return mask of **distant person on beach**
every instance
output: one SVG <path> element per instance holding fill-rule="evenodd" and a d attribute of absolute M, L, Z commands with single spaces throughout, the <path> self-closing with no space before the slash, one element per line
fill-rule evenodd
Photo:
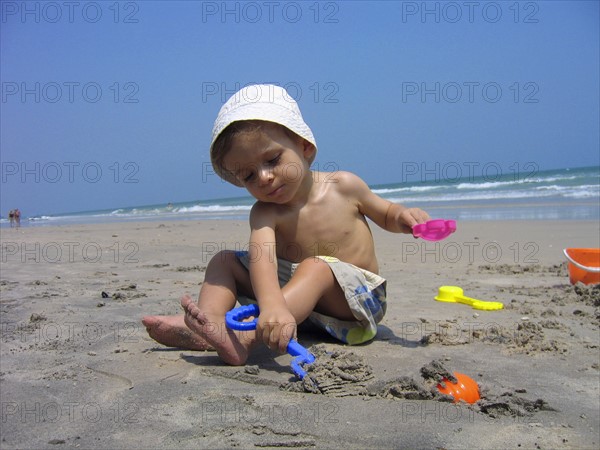
<path fill-rule="evenodd" d="M 14 210 L 10 210 L 8 214 L 10 225 L 11 228 L 15 227 L 14 226 L 15 217 L 14 216 Z"/>
<path fill-rule="evenodd" d="M 19 209 L 17 209 L 19 208 L 15 209 L 13 214 L 14 216 L 14 220 L 16 224 L 16 228 L 20 228 L 20 221 L 21 213 Z"/>
<path fill-rule="evenodd" d="M 251 85 L 234 94 L 221 109 L 214 125 L 210 150 L 212 164 L 217 174 L 225 180 L 246 190 L 257 200 L 250 212 L 249 251 L 222 251 L 213 256 L 208 265 L 197 303 L 187 294 L 180 300 L 185 314 L 174 316 L 145 316 L 142 320 L 152 338 L 167 346 L 201 350 L 215 349 L 222 360 L 231 365 L 244 365 L 251 345 L 262 342 L 273 350 L 285 352 L 288 342 L 297 335 L 297 325 L 307 320 L 346 344 L 357 345 L 373 339 L 386 310 L 386 280 L 378 275 L 379 269 L 368 219 L 389 232 L 411 233 L 414 225 L 430 219 L 423 210 L 392 203 L 374 194 L 363 180 L 351 173 L 339 171 L 330 173 L 310 171 L 317 152 L 316 142 L 312 132 L 303 119 L 297 104 L 283 88 L 272 85 Z M 225 314 L 236 306 L 236 300 L 243 304 L 257 302 L 261 311 L 255 331 L 233 331 L 225 327 Z"/>

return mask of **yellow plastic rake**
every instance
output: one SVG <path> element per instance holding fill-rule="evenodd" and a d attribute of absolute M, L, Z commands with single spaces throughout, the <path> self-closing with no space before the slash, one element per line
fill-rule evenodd
<path fill-rule="evenodd" d="M 500 302 L 486 301 L 471 298 L 465 296 L 462 288 L 455 286 L 441 286 L 439 290 L 438 294 L 435 298 L 435 300 L 443 302 L 468 304 L 468 305 L 475 309 L 482 310 L 498 310 L 503 309 L 504 305 Z"/>

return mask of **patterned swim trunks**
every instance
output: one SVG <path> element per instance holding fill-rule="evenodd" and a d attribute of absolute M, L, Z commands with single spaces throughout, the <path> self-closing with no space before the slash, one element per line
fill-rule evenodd
<path fill-rule="evenodd" d="M 346 321 L 324 315 L 313 311 L 308 319 L 311 323 L 324 330 L 337 339 L 349 345 L 357 345 L 368 341 L 374 338 L 377 332 L 377 325 L 384 317 L 386 310 L 386 280 L 380 276 L 333 257 L 325 256 L 316 256 L 327 263 L 344 293 L 347 301 L 356 321 Z M 292 277 L 299 263 L 294 263 L 278 258 L 278 275 L 280 286 L 283 287 Z M 236 256 L 245 268 L 249 270 L 249 256 L 247 251 L 236 251 Z M 240 304 L 256 303 L 256 300 L 245 297 L 238 297 Z"/>

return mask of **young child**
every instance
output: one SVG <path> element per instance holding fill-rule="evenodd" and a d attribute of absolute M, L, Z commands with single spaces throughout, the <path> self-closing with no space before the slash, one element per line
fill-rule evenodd
<path fill-rule="evenodd" d="M 420 209 L 410 209 L 383 199 L 372 192 L 363 180 L 348 172 L 325 173 L 309 170 L 317 151 L 315 138 L 303 119 L 296 103 L 283 88 L 272 85 L 251 85 L 237 92 L 222 107 L 214 125 L 210 150 L 212 164 L 218 175 L 237 186 L 243 187 L 257 200 L 250 212 L 250 239 L 248 252 L 222 251 L 209 261 L 197 304 L 187 295 L 181 299 L 184 316 L 147 316 L 142 319 L 151 337 L 164 345 L 192 349 L 215 349 L 224 362 L 234 365 L 245 364 L 250 346 L 259 341 L 274 350 L 284 352 L 290 339 L 296 337 L 296 326 L 307 319 L 344 343 L 356 345 L 373 339 L 386 309 L 386 281 L 379 275 L 373 240 L 367 218 L 390 232 L 411 233 L 413 225 L 427 221 L 430 217 Z M 237 302 L 258 302 L 260 311 L 256 331 L 231 331 L 225 325 L 224 316 Z"/>

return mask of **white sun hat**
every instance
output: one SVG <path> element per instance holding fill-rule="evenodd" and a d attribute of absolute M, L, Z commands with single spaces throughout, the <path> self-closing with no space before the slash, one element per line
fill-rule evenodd
<path fill-rule="evenodd" d="M 316 141 L 312 132 L 304 120 L 297 103 L 284 88 L 276 85 L 266 84 L 256 84 L 244 87 L 229 98 L 226 103 L 222 106 L 214 123 L 210 148 L 211 158 L 214 167 L 213 145 L 219 136 L 228 126 L 237 121 L 258 120 L 276 123 L 284 126 L 316 147 Z M 222 172 L 221 168 L 215 167 L 218 174 L 229 181 L 233 181 Z M 240 185 L 236 181 L 234 184 Z"/>

